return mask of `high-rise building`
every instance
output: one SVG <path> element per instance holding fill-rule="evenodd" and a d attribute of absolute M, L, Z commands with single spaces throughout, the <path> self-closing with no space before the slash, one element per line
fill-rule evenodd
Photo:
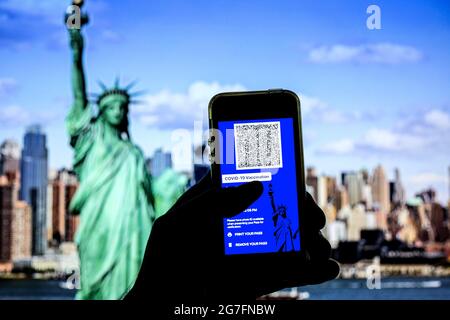
<path fill-rule="evenodd" d="M 419 228 L 417 228 L 414 222 L 414 215 L 411 213 L 415 213 L 411 210 L 406 208 L 400 208 L 396 211 L 397 215 L 397 222 L 399 226 L 399 231 L 397 235 L 397 238 L 412 246 L 417 239 L 419 235 Z"/>
<path fill-rule="evenodd" d="M 390 202 L 395 206 L 402 206 L 405 204 L 406 200 L 405 190 L 401 181 L 400 175 L 400 171 L 397 167 L 395 170 L 395 178 L 393 182 L 389 184 L 390 186 Z"/>
<path fill-rule="evenodd" d="M 76 191 L 78 186 L 78 182 L 75 173 L 66 169 L 60 169 L 51 183 L 52 187 L 52 226 L 53 232 L 52 237 L 56 242 L 67 241 L 73 241 L 78 223 L 79 217 L 71 215 L 69 211 L 70 202 Z"/>
<path fill-rule="evenodd" d="M 382 231 L 387 231 L 388 227 L 387 217 L 387 213 L 376 211 L 375 213 L 376 219 L 377 229 L 384 230 Z"/>
<path fill-rule="evenodd" d="M 450 237 L 448 226 L 445 220 L 444 210 L 440 204 L 436 202 L 431 204 L 430 219 L 431 227 L 433 231 L 434 241 L 443 243 L 447 241 Z"/>
<path fill-rule="evenodd" d="M 328 240 L 329 241 L 332 248 L 335 249 L 338 247 L 340 241 L 344 241 L 347 240 L 347 231 L 345 222 L 339 220 L 335 220 L 327 225 L 323 231 L 323 232 L 325 236 Z"/>
<path fill-rule="evenodd" d="M 307 169 L 306 180 L 306 184 L 309 188 L 310 187 L 311 194 L 316 201 L 318 201 L 318 178 L 314 167 L 308 167 Z"/>
<path fill-rule="evenodd" d="M 448 207 L 447 207 L 450 213 L 450 165 L 448 168 L 448 189 L 449 187 L 448 192 Z"/>
<path fill-rule="evenodd" d="M 420 198 L 423 202 L 425 204 L 431 204 L 435 202 L 436 196 L 436 191 L 432 188 L 430 188 L 418 193 L 414 196 Z"/>
<path fill-rule="evenodd" d="M 328 180 L 326 176 L 321 176 L 317 177 L 317 196 L 316 200 L 318 205 L 323 209 L 325 208 L 328 202 L 327 184 L 327 180 Z"/>
<path fill-rule="evenodd" d="M 152 158 L 149 162 L 150 170 L 151 175 L 154 177 L 159 177 L 164 171 L 164 170 L 172 168 L 172 160 L 171 153 L 169 152 L 163 152 L 161 148 L 157 149 L 157 151 L 156 149 Z"/>
<path fill-rule="evenodd" d="M 66 205 L 66 218 L 65 241 L 72 242 L 75 240 L 75 236 L 77 229 L 79 225 L 80 219 L 79 215 L 74 215 L 70 214 L 69 209 L 69 207 L 71 200 L 75 194 L 78 187 L 78 185 L 76 184 L 68 184 L 66 187 L 65 197 L 66 197 L 65 201 Z"/>
<path fill-rule="evenodd" d="M 394 181 L 390 181 L 389 184 L 389 200 L 392 206 L 392 210 L 393 209 L 396 207 L 394 202 L 395 192 L 395 183 Z"/>
<path fill-rule="evenodd" d="M 378 165 L 374 170 L 371 180 L 372 193 L 374 205 L 378 207 L 380 211 L 386 213 L 390 211 L 389 192 L 389 183 L 384 170 L 382 166 Z"/>
<path fill-rule="evenodd" d="M 349 172 L 341 172 L 341 182 L 340 180 L 341 185 L 345 186 L 343 185 L 345 185 L 346 177 L 348 173 Z"/>
<path fill-rule="evenodd" d="M 369 184 L 369 173 L 367 169 L 364 168 L 360 170 L 360 171 L 362 178 L 364 184 Z"/>
<path fill-rule="evenodd" d="M 376 212 L 371 211 L 367 211 L 366 214 L 366 229 L 374 230 L 377 229 L 377 216 Z"/>
<path fill-rule="evenodd" d="M 367 218 L 365 209 L 363 205 L 359 204 L 353 208 L 351 213 L 347 220 L 347 239 L 351 241 L 356 241 L 360 240 L 360 236 L 361 230 L 365 229 L 367 225 Z"/>
<path fill-rule="evenodd" d="M 332 176 L 327 176 L 327 202 L 331 202 L 335 203 L 335 202 L 337 195 L 337 185 L 336 178 Z"/>
<path fill-rule="evenodd" d="M 373 206 L 372 189 L 370 185 L 368 184 L 364 184 L 362 187 L 362 200 L 365 204 L 366 205 L 366 209 L 370 210 Z"/>
<path fill-rule="evenodd" d="M 340 186 L 337 188 L 336 195 L 335 204 L 337 211 L 341 210 L 343 208 L 349 206 L 348 193 L 345 187 L 344 186 Z"/>
<path fill-rule="evenodd" d="M 18 174 L 8 173 L 8 176 L 0 176 L 0 262 L 10 263 L 16 259 L 26 258 L 31 256 L 31 208 L 24 202 L 18 200 L 19 183 Z"/>
<path fill-rule="evenodd" d="M 47 216 L 46 220 L 47 224 L 46 230 L 47 228 L 47 242 L 50 243 L 53 239 L 53 183 L 56 178 L 57 172 L 54 170 L 49 170 L 48 176 L 47 197 Z"/>
<path fill-rule="evenodd" d="M 337 211 L 335 207 L 332 203 L 327 203 L 325 207 L 323 209 L 326 219 L 326 222 L 327 224 L 332 222 L 336 220 L 337 215 Z"/>
<path fill-rule="evenodd" d="M 21 180 L 20 199 L 31 205 L 33 221 L 32 226 L 33 235 L 32 236 L 32 253 L 35 255 L 43 255 L 47 247 L 47 232 L 46 228 L 47 224 L 46 220 L 47 216 L 47 197 L 48 175 L 48 153 L 46 143 L 46 136 L 39 125 L 36 125 L 28 127 L 24 139 L 21 162 Z"/>
<path fill-rule="evenodd" d="M 359 172 L 347 172 L 344 177 L 344 184 L 347 190 L 348 194 L 349 204 L 352 206 L 354 206 L 362 201 L 362 193 L 363 181 L 362 174 Z"/>
<path fill-rule="evenodd" d="M 4 175 L 10 172 L 16 173 L 20 171 L 20 149 L 18 143 L 13 140 L 5 140 L 0 146 L 0 175 Z"/>

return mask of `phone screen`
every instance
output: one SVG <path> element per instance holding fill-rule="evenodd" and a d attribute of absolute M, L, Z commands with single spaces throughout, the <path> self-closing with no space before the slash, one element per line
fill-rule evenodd
<path fill-rule="evenodd" d="M 263 183 L 264 191 L 260 198 L 244 211 L 231 218 L 223 219 L 225 255 L 269 253 L 299 251 L 301 247 L 299 226 L 298 195 L 296 176 L 296 169 L 293 118 L 278 118 L 274 119 L 240 120 L 236 121 L 218 121 L 218 128 L 222 136 L 222 158 L 220 166 L 222 188 L 238 185 L 258 179 Z"/>

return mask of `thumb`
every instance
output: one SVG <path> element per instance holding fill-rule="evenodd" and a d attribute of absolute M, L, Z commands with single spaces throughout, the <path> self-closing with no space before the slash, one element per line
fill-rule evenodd
<path fill-rule="evenodd" d="M 237 187 L 230 187 L 219 189 L 213 190 L 211 200 L 212 205 L 217 208 L 217 215 L 224 217 L 232 217 L 245 210 L 254 202 L 260 197 L 263 191 L 263 184 L 259 181 L 254 181 L 247 183 L 243 184 Z"/>

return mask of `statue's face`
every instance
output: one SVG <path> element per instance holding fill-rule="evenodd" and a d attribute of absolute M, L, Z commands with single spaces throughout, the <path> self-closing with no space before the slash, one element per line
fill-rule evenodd
<path fill-rule="evenodd" d="M 101 108 L 103 111 L 102 115 L 106 122 L 115 127 L 118 127 L 125 119 L 127 117 L 128 103 L 127 99 L 121 95 L 111 95 L 104 98 L 101 103 Z"/>

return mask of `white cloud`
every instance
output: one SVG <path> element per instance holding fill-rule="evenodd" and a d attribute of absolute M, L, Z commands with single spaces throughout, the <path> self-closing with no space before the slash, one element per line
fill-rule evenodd
<path fill-rule="evenodd" d="M 412 176 L 409 180 L 409 182 L 419 186 L 423 186 L 425 187 L 429 185 L 442 183 L 446 183 L 447 182 L 447 178 L 443 174 L 439 174 L 430 172 L 425 172 Z"/>
<path fill-rule="evenodd" d="M 445 112 L 440 110 L 435 109 L 425 114 L 425 115 L 424 119 L 425 123 L 437 129 L 450 129 L 450 116 L 449 114 Z"/>
<path fill-rule="evenodd" d="M 328 105 L 323 101 L 316 97 L 307 96 L 307 95 L 300 94 L 299 96 L 301 104 L 301 110 L 304 116 L 305 115 L 310 114 L 310 113 L 324 110 L 324 109 L 328 108 Z"/>
<path fill-rule="evenodd" d="M 16 80 L 12 78 L 0 78 L 0 97 L 3 97 L 8 95 L 13 92 L 17 89 L 18 85 Z"/>
<path fill-rule="evenodd" d="M 351 118 L 352 118 L 350 114 L 344 114 L 344 113 L 337 110 L 333 110 L 329 109 L 330 110 L 327 110 L 321 114 L 321 119 L 324 123 L 333 124 L 345 123 L 351 120 Z"/>
<path fill-rule="evenodd" d="M 302 115 L 305 119 L 318 121 L 327 124 L 340 124 L 349 122 L 355 120 L 360 120 L 364 117 L 361 113 L 348 112 L 344 112 L 331 107 L 324 101 L 319 98 L 311 96 L 300 94 L 299 96 L 301 103 L 301 109 Z"/>
<path fill-rule="evenodd" d="M 168 90 L 163 90 L 154 94 L 147 95 L 142 99 L 143 103 L 132 108 L 133 115 L 146 125 L 157 127 L 161 129 L 186 128 L 193 128 L 194 121 L 207 121 L 206 114 L 209 101 L 216 94 L 220 92 L 241 91 L 246 91 L 245 87 L 239 84 L 227 85 L 223 85 L 216 82 L 208 83 L 199 81 L 190 85 L 186 93 L 179 93 Z"/>
<path fill-rule="evenodd" d="M 339 155 L 347 154 L 354 151 L 355 147 L 355 144 L 353 140 L 349 139 L 343 139 L 325 145 L 320 148 L 319 149 L 319 153 L 321 153 Z"/>
<path fill-rule="evenodd" d="M 425 146 L 428 142 L 425 137 L 396 132 L 386 129 L 373 128 L 368 130 L 365 134 L 361 142 L 359 143 L 360 147 L 364 147 L 384 151 L 401 151 L 416 150 Z"/>
<path fill-rule="evenodd" d="M 336 63 L 351 62 L 362 63 L 389 64 L 412 63 L 417 62 L 423 59 L 423 53 L 414 47 L 388 43 L 378 43 L 376 44 L 366 44 L 353 46 L 349 45 L 338 44 L 329 46 L 321 46 L 311 49 L 308 54 L 309 61 L 315 63 Z"/>
<path fill-rule="evenodd" d="M 341 155 L 364 151 L 365 152 L 408 152 L 421 150 L 431 142 L 426 137 L 402 133 L 393 131 L 393 130 L 381 128 L 372 128 L 365 132 L 360 138 L 354 139 L 342 139 L 328 143 L 317 149 L 317 153 L 328 154 Z"/>
<path fill-rule="evenodd" d="M 326 153 L 340 155 L 347 153 L 364 152 L 362 153 L 373 152 L 389 153 L 396 152 L 403 152 L 421 154 L 430 150 L 441 153 L 449 151 L 450 145 L 450 116 L 447 112 L 437 109 L 433 109 L 422 113 L 418 112 L 411 118 L 406 120 L 402 118 L 398 119 L 392 128 L 369 128 L 358 137 L 350 137 L 347 139 L 333 141 L 317 149 L 317 153 Z M 357 120 L 361 116 L 355 114 L 354 120 Z"/>
<path fill-rule="evenodd" d="M 7 126 L 22 125 L 26 123 L 30 120 L 30 114 L 25 110 L 21 107 L 13 105 L 13 106 L 0 107 L 0 123 L 3 125 Z"/>
<path fill-rule="evenodd" d="M 43 22 L 55 24 L 61 25 L 61 10 L 67 8 L 71 3 L 64 3 L 59 0 L 47 0 L 43 1 L 29 0 L 4 0 L 0 5 L 0 9 L 6 10 L 10 10 L 16 14 L 24 15 L 30 18 L 34 17 L 37 18 L 46 19 Z"/>
<path fill-rule="evenodd" d="M 38 112 L 32 112 L 20 106 L 14 105 L 7 106 L 0 106 L 0 123 L 2 127 L 8 127 L 21 126 L 28 125 L 32 123 L 48 123 L 56 119 L 61 119 L 62 113 L 60 110 L 55 111 L 50 109 L 46 110 L 41 110 Z"/>
<path fill-rule="evenodd" d="M 146 125 L 164 129 L 183 128 L 193 128 L 193 121 L 207 121 L 206 113 L 209 101 L 214 95 L 220 92 L 235 91 L 245 91 L 246 87 L 240 84 L 224 85 L 217 82 L 208 83 L 202 81 L 198 81 L 191 84 L 186 92 L 174 92 L 170 90 L 163 90 L 146 96 L 141 99 L 143 103 L 132 107 L 132 112 L 133 116 Z M 363 115 L 355 113 L 344 112 L 332 108 L 325 102 L 319 98 L 311 96 L 300 94 L 302 116 L 306 119 L 320 122 L 328 124 L 335 124 L 346 123 L 350 121 L 363 119 Z"/>

